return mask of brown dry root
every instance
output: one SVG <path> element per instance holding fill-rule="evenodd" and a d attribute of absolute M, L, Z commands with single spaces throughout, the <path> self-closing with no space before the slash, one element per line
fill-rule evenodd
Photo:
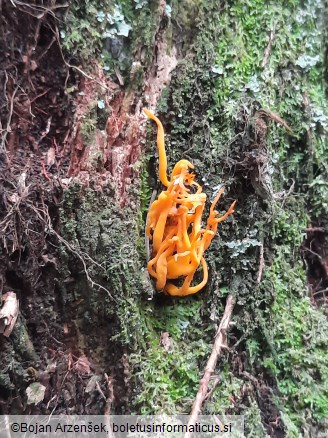
<path fill-rule="evenodd" d="M 227 343 L 227 331 L 231 322 L 231 318 L 235 303 L 234 298 L 229 294 L 224 313 L 217 332 L 210 357 L 206 365 L 203 376 L 200 382 L 198 391 L 192 407 L 191 415 L 188 422 L 188 426 L 195 425 L 200 414 L 204 400 L 207 398 L 209 382 L 214 373 L 217 361 L 223 350 L 228 348 Z M 187 432 L 184 438 L 191 438 L 194 433 Z"/>

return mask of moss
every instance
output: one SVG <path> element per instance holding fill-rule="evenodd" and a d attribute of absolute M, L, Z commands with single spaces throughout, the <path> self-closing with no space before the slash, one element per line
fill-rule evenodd
<path fill-rule="evenodd" d="M 136 242 L 136 246 L 141 260 L 146 260 L 145 231 L 146 222 L 148 210 L 150 203 L 152 192 L 150 185 L 150 179 L 148 167 L 149 156 L 150 155 L 146 153 L 140 162 L 137 162 L 134 166 L 134 170 L 139 172 L 139 180 L 140 188 L 137 188 L 136 193 L 140 203 L 140 207 L 138 213 L 137 220 L 139 232 L 139 237 Z"/>
<path fill-rule="evenodd" d="M 16 324 L 12 333 L 12 339 L 15 346 L 15 350 L 20 356 L 26 360 L 31 361 L 37 361 L 38 357 L 35 351 L 32 343 L 29 336 L 24 320 L 20 319 L 21 320 L 17 320 Z"/>
<path fill-rule="evenodd" d="M 31 341 L 25 319 L 20 315 L 9 338 L 3 338 L 1 344 L 1 363 L 0 382 L 1 394 L 4 399 L 7 400 L 10 394 L 17 391 L 17 387 L 21 388 L 23 391 L 26 387 L 27 378 L 26 371 L 29 365 L 40 366 L 40 359 Z M 17 406 L 11 414 L 15 414 L 17 408 L 17 414 L 21 413 L 20 406 Z"/>
<path fill-rule="evenodd" d="M 266 432 L 264 427 L 262 423 L 261 412 L 256 402 L 252 401 L 248 409 L 247 408 L 244 414 L 245 416 L 245 435 L 250 438 L 267 438 L 270 436 Z"/>
<path fill-rule="evenodd" d="M 285 397 L 284 409 L 299 428 L 309 420 L 317 422 L 325 418 L 328 405 L 328 387 L 326 383 L 328 372 L 327 342 L 325 334 L 328 324 L 326 317 L 319 311 L 312 308 L 308 299 L 305 294 L 300 293 L 305 286 L 304 270 L 299 262 L 293 269 L 285 259 L 286 255 L 282 255 L 275 260 L 267 275 L 275 286 L 276 298 L 271 314 L 272 320 L 269 343 L 275 354 L 266 353 L 263 359 L 263 364 L 276 376 L 281 397 Z"/>
<path fill-rule="evenodd" d="M 165 411 L 169 413 L 189 411 L 215 332 L 215 327 L 222 314 L 225 296 L 232 292 L 237 301 L 234 317 L 236 328 L 231 334 L 231 344 L 238 337 L 240 353 L 246 353 L 244 366 L 250 373 L 269 376 L 275 395 L 269 402 L 279 410 L 288 434 L 292 436 L 308 432 L 313 425 L 319 425 L 327 409 L 327 342 L 323 336 L 327 324 L 322 314 L 312 308 L 306 294 L 306 274 L 298 251 L 304 236 L 302 231 L 311 216 L 324 213 L 327 207 L 322 201 L 327 187 L 324 164 L 327 154 L 327 110 L 321 78 L 323 74 L 323 59 L 318 21 L 322 7 L 320 2 L 292 0 L 278 3 L 261 0 L 224 2 L 172 1 L 172 15 L 165 18 L 173 26 L 173 39 L 182 58 L 173 74 L 171 83 L 163 91 L 158 107 L 167 135 L 167 150 L 170 167 L 183 157 L 195 163 L 198 181 L 202 181 L 209 200 L 221 184 L 226 185 L 226 194 L 219 207 L 223 209 L 237 198 L 236 216 L 223 224 L 207 255 L 210 268 L 210 278 L 207 289 L 197 296 L 185 300 L 156 297 L 154 301 L 146 301 L 153 293 L 153 287 L 146 272 L 142 240 L 145 215 L 151 189 L 157 185 L 149 180 L 153 170 L 147 166 L 148 156 L 140 164 L 140 180 L 133 193 L 138 193 L 136 205 L 123 214 L 113 200 L 112 190 L 100 194 L 93 186 L 82 194 L 79 187 L 73 186 L 66 192 L 63 206 L 62 223 L 64 235 L 84 253 L 90 254 L 97 262 L 88 264 L 89 273 L 110 291 L 116 302 L 101 294 L 102 311 L 99 311 L 99 290 L 87 284 L 81 264 L 70 261 L 70 270 L 79 281 L 65 291 L 66 300 L 73 293 L 84 301 L 78 310 L 79 318 L 85 315 L 86 326 L 81 331 L 87 333 L 96 317 L 107 328 L 111 345 L 128 346 L 133 373 L 134 393 L 130 404 L 136 412 L 151 413 Z M 123 47 L 124 60 L 108 58 L 126 72 L 133 53 L 144 62 L 137 72 L 138 82 L 131 82 L 130 91 L 143 80 L 143 73 L 152 60 L 154 33 L 158 26 L 157 3 L 145 4 L 135 11 L 133 1 L 120 1 L 123 15 L 133 27 L 132 40 Z M 218 388 L 206 405 L 207 413 L 237 409 L 234 400 L 242 397 L 243 379 L 236 370 L 233 359 L 224 357 L 218 366 L 221 378 Z M 240 407 L 248 419 L 249 436 L 266 436 L 260 424 L 260 410 L 254 395 Z M 294 130 L 291 135 L 269 117 L 262 118 L 263 136 L 259 130 L 259 109 L 277 113 Z M 266 269 L 260 285 L 256 282 L 259 270 L 260 247 L 263 243 Z M 273 46 L 265 59 L 271 31 Z M 170 345 L 163 345 L 163 332 Z"/>
<path fill-rule="evenodd" d="M 135 386 L 139 390 L 133 402 L 137 413 L 151 414 L 164 412 L 168 414 L 183 413 L 189 405 L 191 397 L 195 394 L 200 376 L 199 371 L 199 365 L 209 353 L 209 346 L 201 339 L 202 327 L 201 319 L 202 305 L 201 300 L 182 300 L 173 304 L 164 306 L 153 303 L 144 303 L 141 308 L 140 320 L 144 323 L 143 331 L 144 335 L 144 348 L 142 352 L 136 352 L 130 357 L 134 372 Z"/>
<path fill-rule="evenodd" d="M 82 140 L 87 144 L 91 143 L 94 137 L 95 132 L 97 128 L 97 109 L 95 105 L 93 105 L 95 104 L 91 105 L 89 110 L 85 115 L 82 120 L 81 127 L 81 132 Z"/>
<path fill-rule="evenodd" d="M 273 263 L 267 271 L 262 288 L 274 288 L 275 300 L 270 313 L 270 320 L 264 323 L 269 324 L 270 329 L 265 331 L 270 349 L 262 357 L 261 361 L 276 377 L 281 396 L 285 397 L 284 408 L 285 412 L 298 427 L 303 427 L 310 418 L 314 421 L 319 422 L 326 416 L 328 399 L 328 388 L 326 383 L 328 372 L 327 341 L 324 334 L 328 327 L 328 321 L 321 311 L 313 308 L 307 295 L 306 275 L 303 264 L 298 258 L 297 254 L 302 238 L 299 230 L 305 226 L 307 217 L 304 213 L 304 205 L 300 204 L 298 199 L 298 209 L 292 201 L 289 207 L 287 203 L 288 219 L 281 220 L 279 216 L 275 223 L 275 257 Z"/>
<path fill-rule="evenodd" d="M 113 193 L 109 187 L 101 191 L 91 187 L 82 191 L 79 185 L 75 188 L 73 184 L 70 189 L 65 193 L 62 214 L 62 229 L 63 235 L 85 259 L 86 267 L 92 280 L 106 288 L 110 292 L 112 298 L 103 290 L 87 282 L 84 273 L 84 267 L 74 254 L 63 248 L 68 258 L 68 265 L 75 282 L 67 286 L 68 290 L 64 293 L 68 300 L 72 293 L 76 301 L 83 300 L 78 310 L 77 317 L 81 324 L 80 331 L 86 338 L 86 344 L 92 345 L 92 340 L 88 336 L 95 331 L 93 324 L 94 320 L 102 321 L 100 330 L 109 328 L 104 341 L 127 346 L 132 350 L 140 348 L 144 342 L 144 322 L 140 315 L 141 309 L 140 295 L 151 296 L 153 292 L 152 286 L 139 253 L 137 242 L 142 239 L 139 218 L 140 214 L 140 207 L 138 203 L 133 209 L 125 206 L 124 211 L 113 201 Z M 105 356 L 107 350 L 104 345 Z"/>
<path fill-rule="evenodd" d="M 129 0 L 119 0 L 109 3 L 102 0 L 88 0 L 82 4 L 77 1 L 71 2 L 60 33 L 63 47 L 68 58 L 76 62 L 76 59 L 81 59 L 89 66 L 91 60 L 97 59 L 99 63 L 115 82 L 117 81 L 117 70 L 124 79 L 126 83 L 130 83 L 131 91 L 140 85 L 143 78 L 143 74 L 152 58 L 152 48 L 158 15 L 157 10 L 159 5 L 155 2 L 151 2 L 148 6 L 148 2 Z M 142 53 L 139 60 L 142 66 L 129 82 L 133 59 L 136 52 L 142 49 Z"/>
<path fill-rule="evenodd" d="M 0 387 L 1 387 L 3 391 L 12 390 L 14 389 L 14 385 L 13 384 L 10 380 L 10 378 L 8 374 L 4 372 L 1 372 L 0 375 Z"/>
<path fill-rule="evenodd" d="M 222 359 L 219 363 L 220 370 L 220 374 L 217 376 L 219 381 L 218 383 L 217 390 L 213 394 L 206 405 L 206 410 L 207 414 L 214 415 L 219 414 L 223 415 L 232 409 L 234 409 L 234 405 L 241 392 L 243 380 L 236 377 L 233 373 L 228 362 L 224 364 Z"/>
<path fill-rule="evenodd" d="M 195 163 L 200 178 L 204 178 L 206 191 L 210 197 L 219 184 L 225 183 L 232 194 L 227 199 L 237 197 L 236 221 L 222 225 L 220 236 L 211 247 L 208 257 L 213 274 L 218 275 L 208 283 L 211 290 L 220 282 L 222 291 L 234 291 L 237 297 L 238 313 L 235 318 L 239 332 L 246 338 L 251 361 L 273 371 L 280 394 L 275 402 L 288 418 L 289 430 L 302 429 L 307 414 L 315 423 L 321 419 L 326 406 L 327 395 L 323 380 L 318 376 L 313 397 L 308 398 L 314 381 L 307 377 L 307 360 L 317 351 L 311 364 L 315 371 L 325 374 L 327 369 L 323 362 L 315 360 L 325 352 L 326 345 L 317 346 L 313 340 L 305 351 L 302 340 L 316 321 L 323 321 L 320 312 L 313 311 L 306 297 L 306 274 L 300 261 L 299 248 L 304 237 L 300 229 L 306 227 L 310 214 L 319 211 L 325 188 L 321 181 L 325 170 L 322 164 L 327 154 L 324 136 L 326 119 L 323 115 L 327 110 L 323 88 L 318 80 L 322 76 L 321 29 L 317 25 L 322 7 L 320 3 L 291 1 L 280 4 L 259 0 L 252 2 L 235 1 L 227 7 L 223 4 L 220 8 L 205 1 L 200 4 L 196 21 L 192 52 L 175 70 L 170 87 L 164 89 L 159 106 L 167 133 L 169 160 L 171 164 L 184 157 Z M 293 135 L 289 138 L 281 126 L 265 121 L 270 127 L 264 145 L 257 144 L 255 114 L 262 107 L 276 113 L 292 127 Z M 246 169 L 251 155 L 259 146 L 265 149 L 268 188 L 261 192 L 257 191 L 252 175 L 255 167 Z M 273 260 L 278 277 L 269 276 L 259 288 L 254 284 L 258 273 L 259 245 L 264 243 L 267 265 Z M 293 347 L 283 356 L 276 344 L 283 340 L 292 343 L 298 355 L 299 376 L 293 376 Z M 282 278 L 298 297 L 287 303 L 278 278 Z M 256 334 L 259 329 L 265 336 L 269 350 L 265 362 L 260 360 L 263 342 Z M 274 38 L 266 64 L 262 66 L 270 30 L 274 30 Z M 296 401 L 291 389 L 302 386 L 307 402 Z M 218 304 L 220 293 L 214 292 L 211 298 L 207 298 L 208 313 Z M 287 321 L 291 313 L 294 317 L 289 326 L 279 324 L 278 319 Z M 270 315 L 272 311 L 275 325 L 271 326 Z M 228 389 L 235 385 L 224 382 Z M 309 183 L 314 190 L 308 193 Z M 305 107 L 306 95 L 310 103 Z M 311 132 L 311 145 L 307 138 Z M 288 400 L 286 410 L 283 400 Z M 276 200 L 270 201 L 269 193 Z"/>

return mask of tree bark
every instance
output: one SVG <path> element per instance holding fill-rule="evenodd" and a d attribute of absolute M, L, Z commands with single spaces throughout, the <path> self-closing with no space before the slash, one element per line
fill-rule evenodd
<path fill-rule="evenodd" d="M 328 8 L 325 1 L 266 2 L 262 1 L 149 1 L 85 2 L 35 1 L 30 4 L 14 0 L 0 3 L 1 76 L 0 105 L 0 256 L 2 315 L 6 313 L 7 293 L 14 293 L 20 308 L 0 335 L 0 413 L 69 413 L 73 414 L 188 413 L 195 399 L 191 421 L 200 413 L 244 413 L 249 436 L 317 435 L 324 429 L 327 406 L 327 317 L 327 171 L 327 53 L 324 20 Z M 141 112 L 144 105 L 156 114 L 164 125 L 169 170 L 182 158 L 192 162 L 209 204 L 222 185 L 226 188 L 219 211 L 237 200 L 234 217 L 223 223 L 205 256 L 209 267 L 208 285 L 194 297 L 174 299 L 156 291 L 146 269 L 147 258 L 144 240 L 145 220 L 152 192 L 161 192 L 157 169 L 156 134 Z M 197 393 L 200 376 L 228 293 L 229 306 Z M 46 388 L 43 401 L 30 405 L 28 388 L 38 382 Z M 220 372 L 219 389 L 204 400 L 209 377 Z M 231 348 L 217 366 L 217 358 L 226 342 Z M 234 302 L 234 328 L 225 333 Z"/>

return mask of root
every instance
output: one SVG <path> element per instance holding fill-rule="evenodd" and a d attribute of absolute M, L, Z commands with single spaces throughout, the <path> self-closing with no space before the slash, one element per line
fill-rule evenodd
<path fill-rule="evenodd" d="M 8 134 L 11 132 L 11 123 L 13 114 L 14 106 L 14 102 L 15 96 L 19 88 L 18 85 L 13 92 L 10 98 L 9 103 L 9 108 L 6 127 L 2 130 L 1 121 L 0 122 L 0 128 L 2 137 L 1 140 L 0 153 L 4 154 L 7 161 L 7 151 L 6 147 L 7 139 Z M 4 94 L 7 101 L 8 103 L 8 98 L 6 95 L 6 88 L 8 81 L 8 76 L 6 72 L 5 73 L 5 90 Z"/>
<path fill-rule="evenodd" d="M 231 318 L 235 302 L 234 298 L 229 294 L 224 313 L 217 332 L 210 357 L 205 368 L 203 377 L 200 382 L 198 391 L 192 407 L 191 415 L 188 422 L 188 426 L 195 425 L 200 414 L 204 400 L 208 397 L 208 388 L 210 380 L 214 373 L 217 361 L 223 350 L 228 348 L 227 343 L 227 331 L 231 323 Z M 183 438 L 191 438 L 193 434 L 188 431 Z"/>
<path fill-rule="evenodd" d="M 267 64 L 272 50 L 273 41 L 274 41 L 276 35 L 275 34 L 275 25 L 274 28 L 270 31 L 268 44 L 265 50 L 263 58 L 261 65 L 261 69 L 262 68 L 266 67 Z"/>
<path fill-rule="evenodd" d="M 14 237 L 12 243 L 11 252 L 21 247 L 21 238 L 17 229 L 21 228 L 25 230 L 24 233 L 29 240 L 29 244 L 33 253 L 34 247 L 33 241 L 29 238 L 30 233 L 42 234 L 34 229 L 30 228 L 29 223 L 33 223 L 31 212 L 42 224 L 42 228 L 45 240 L 46 235 L 54 235 L 60 243 L 61 243 L 73 254 L 79 258 L 82 263 L 85 274 L 88 281 L 92 287 L 96 287 L 100 290 L 105 291 L 112 300 L 116 301 L 111 294 L 108 289 L 93 280 L 89 273 L 90 265 L 94 265 L 106 272 L 105 268 L 95 260 L 88 254 L 79 250 L 61 236 L 58 232 L 54 230 L 48 208 L 41 199 L 41 207 L 37 207 L 33 201 L 28 199 L 31 192 L 30 186 L 25 186 L 25 178 L 21 178 L 27 174 L 22 174 L 17 183 L 17 185 L 13 184 L 15 190 L 8 193 L 7 197 L 11 205 L 5 216 L 0 223 L 3 245 L 7 250 L 6 234 L 11 233 Z M 25 213 L 21 210 L 25 208 Z M 28 220 L 24 219 L 28 216 Z"/>
<path fill-rule="evenodd" d="M 108 437 L 111 438 L 115 438 L 114 434 L 113 434 L 110 421 L 111 407 L 114 400 L 114 396 L 113 383 L 112 379 L 105 373 L 104 375 L 107 384 L 107 388 L 108 396 L 106 400 L 105 413 L 105 421 L 108 433 Z"/>
<path fill-rule="evenodd" d="M 259 285 L 261 281 L 262 276 L 264 267 L 265 266 L 264 259 L 264 248 L 263 243 L 261 243 L 260 248 L 260 254 L 259 267 L 258 274 L 256 282 Z"/>
<path fill-rule="evenodd" d="M 82 263 L 86 277 L 91 286 L 92 287 L 96 287 L 100 290 L 105 291 L 112 300 L 116 301 L 111 294 L 108 289 L 101 285 L 95 282 L 90 276 L 88 272 L 88 268 L 86 260 L 87 259 L 93 264 L 100 268 L 101 270 L 105 271 L 105 268 L 97 262 L 88 254 L 77 249 L 70 243 L 66 240 L 53 229 L 50 216 L 48 210 L 46 206 L 42 209 L 43 217 L 40 213 L 33 205 L 32 208 L 38 216 L 46 225 L 46 229 L 49 234 L 55 235 L 59 242 L 65 245 L 68 250 L 79 258 Z"/>

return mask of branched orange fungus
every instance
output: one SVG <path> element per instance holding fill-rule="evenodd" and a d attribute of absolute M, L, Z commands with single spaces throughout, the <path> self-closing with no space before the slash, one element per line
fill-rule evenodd
<path fill-rule="evenodd" d="M 194 181 L 195 174 L 191 172 L 194 168 L 193 164 L 186 160 L 180 160 L 173 169 L 170 180 L 167 177 L 167 161 L 164 140 L 164 130 L 160 120 L 145 108 L 144 113 L 157 124 L 158 131 L 157 136 L 157 142 L 159 154 L 159 176 L 162 183 L 166 188 L 151 205 L 147 219 L 146 234 L 152 241 L 153 258 L 148 262 L 148 270 L 150 275 L 156 279 L 156 290 L 165 290 L 169 295 L 182 296 L 198 293 L 206 284 L 208 279 L 208 269 L 203 254 L 209 246 L 217 231 L 218 223 L 223 221 L 234 212 L 235 200 L 223 217 L 218 217 L 218 212 L 214 210 L 217 203 L 224 190 L 220 189 L 211 206 L 206 228 L 202 228 L 202 217 L 205 206 L 206 196 L 199 184 Z M 203 271 L 203 280 L 195 286 L 191 286 L 193 278 L 201 263 Z M 169 281 L 182 279 L 182 284 L 178 286 Z"/>

